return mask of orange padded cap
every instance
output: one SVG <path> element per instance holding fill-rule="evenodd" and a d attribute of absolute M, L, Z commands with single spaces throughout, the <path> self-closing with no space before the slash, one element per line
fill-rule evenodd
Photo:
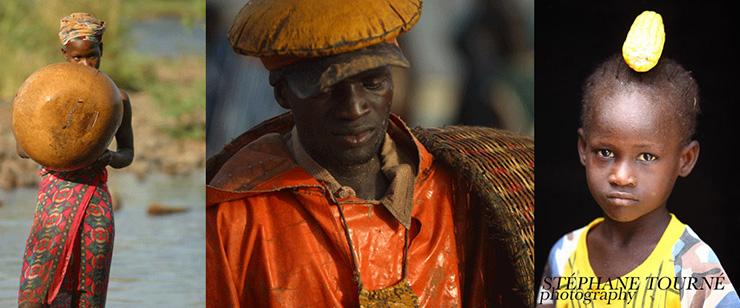
<path fill-rule="evenodd" d="M 391 41 L 401 33 L 409 30 L 419 19 L 421 11 L 421 0 L 252 0 L 247 3 L 236 16 L 229 33 L 229 40 L 236 53 L 263 58 L 263 63 L 277 63 L 268 69 L 273 70 L 295 62 L 295 58 L 305 58 L 329 56 L 356 50 L 387 41 Z"/>

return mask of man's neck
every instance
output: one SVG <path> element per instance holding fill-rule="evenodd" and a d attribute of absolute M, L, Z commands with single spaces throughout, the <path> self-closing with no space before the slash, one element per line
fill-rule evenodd
<path fill-rule="evenodd" d="M 337 167 L 338 166 L 329 166 L 325 167 L 329 172 L 341 185 L 350 187 L 356 191 L 358 197 L 370 200 L 379 200 L 385 195 L 389 182 L 381 170 L 381 160 L 378 154 L 370 160 L 364 163 Z"/>

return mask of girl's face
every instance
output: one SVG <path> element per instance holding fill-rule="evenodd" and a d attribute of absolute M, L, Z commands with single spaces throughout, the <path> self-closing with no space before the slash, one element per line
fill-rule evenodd
<path fill-rule="evenodd" d="M 102 55 L 102 49 L 100 44 L 87 40 L 72 40 L 61 50 L 67 62 L 75 63 L 98 69 L 100 65 L 100 59 Z"/>
<path fill-rule="evenodd" d="M 699 151 L 698 142 L 694 141 L 684 144 L 680 128 L 673 113 L 669 108 L 659 107 L 660 102 L 636 90 L 616 94 L 609 97 L 604 97 L 594 103 L 593 114 L 579 131 L 578 148 L 581 163 L 585 166 L 589 190 L 596 201 L 610 219 L 620 222 L 631 222 L 665 205 L 677 177 L 688 175 L 695 164 Z"/>

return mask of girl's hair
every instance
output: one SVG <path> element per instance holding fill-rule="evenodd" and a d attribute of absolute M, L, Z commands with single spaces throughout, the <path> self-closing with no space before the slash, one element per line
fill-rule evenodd
<path fill-rule="evenodd" d="M 583 85 L 583 92 L 581 116 L 581 123 L 585 130 L 590 123 L 598 99 L 611 96 L 621 92 L 638 90 L 652 97 L 660 104 L 669 104 L 665 110 L 673 110 L 680 126 L 682 135 L 686 143 L 694 138 L 698 114 L 700 113 L 698 86 L 691 73 L 670 58 L 661 58 L 658 64 L 647 72 L 642 73 L 636 72 L 629 68 L 620 55 L 615 54 L 599 65 L 596 69 L 587 79 Z"/>

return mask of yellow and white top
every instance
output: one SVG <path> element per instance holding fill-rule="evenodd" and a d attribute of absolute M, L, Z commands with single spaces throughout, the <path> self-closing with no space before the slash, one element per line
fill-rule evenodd
<path fill-rule="evenodd" d="M 603 217 L 596 219 L 585 227 L 567 234 L 558 241 L 551 250 L 537 297 L 537 303 L 542 306 L 573 307 L 740 307 L 740 301 L 736 292 L 713 251 L 688 227 L 671 214 L 670 222 L 654 249 L 644 261 L 627 274 L 617 278 L 596 276 L 589 261 L 586 239 L 589 230 L 603 221 Z"/>

